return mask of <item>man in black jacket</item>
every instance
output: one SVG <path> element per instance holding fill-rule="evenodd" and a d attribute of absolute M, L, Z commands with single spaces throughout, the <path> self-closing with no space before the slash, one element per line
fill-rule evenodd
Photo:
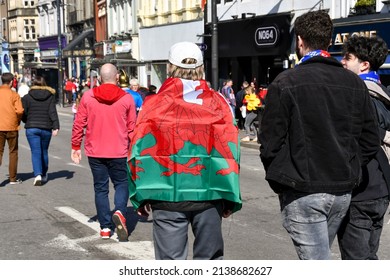
<path fill-rule="evenodd" d="M 343 218 L 348 210 L 352 189 L 359 184 L 361 177 L 361 166 L 368 163 L 380 147 L 377 125 L 373 112 L 368 93 L 363 81 L 353 73 L 345 70 L 341 64 L 326 51 L 331 41 L 333 26 L 329 15 L 323 11 L 314 11 L 302 15 L 295 20 L 296 52 L 300 61 L 295 68 L 282 72 L 269 87 L 260 131 L 260 156 L 266 172 L 266 179 L 274 191 L 279 195 L 283 224 L 292 239 L 298 255 L 300 259 L 330 259 L 331 255 L 330 249 Z"/>
<path fill-rule="evenodd" d="M 390 172 L 389 160 L 384 151 L 389 150 L 390 126 L 390 99 L 389 92 L 380 82 L 379 76 L 376 72 L 385 61 L 388 53 L 388 46 L 380 37 L 372 38 L 357 36 L 352 36 L 345 44 L 344 56 L 341 62 L 348 69 L 359 75 L 364 81 L 367 87 L 378 118 L 380 137 L 383 149 L 379 149 L 375 156 L 362 170 L 363 180 L 359 186 L 353 190 L 351 203 L 347 214 L 338 233 L 338 240 L 342 259 L 378 259 L 377 253 L 385 215 L 389 204 Z"/>

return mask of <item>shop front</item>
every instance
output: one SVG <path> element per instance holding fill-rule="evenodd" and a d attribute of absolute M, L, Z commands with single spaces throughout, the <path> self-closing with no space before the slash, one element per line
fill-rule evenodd
<path fill-rule="evenodd" d="M 289 12 L 284 14 L 270 15 L 256 17 L 237 19 L 226 21 L 218 22 L 218 49 L 219 73 L 220 87 L 222 86 L 222 82 L 227 79 L 232 79 L 234 83 L 233 87 L 235 91 L 239 90 L 243 81 L 256 81 L 257 85 L 264 84 L 268 84 L 283 70 L 290 67 L 290 63 L 289 58 L 291 51 L 292 38 L 291 33 L 291 22 L 292 16 Z M 207 79 L 211 81 L 211 37 L 207 34 L 212 34 L 210 28 L 212 27 L 208 25 L 205 28 L 205 62 Z"/>
<path fill-rule="evenodd" d="M 328 51 L 340 61 L 342 57 L 342 51 L 344 42 L 351 36 L 355 35 L 371 37 L 380 36 L 390 48 L 390 19 L 388 14 L 372 14 L 374 15 L 358 16 L 334 20 L 334 30 L 332 44 Z M 378 72 L 381 78 L 381 82 L 386 86 L 390 85 L 390 55 L 388 55 L 386 60 Z"/>
<path fill-rule="evenodd" d="M 144 27 L 139 29 L 140 47 L 140 61 L 145 65 L 138 67 L 140 68 L 139 79 L 142 86 L 155 85 L 158 89 L 167 77 L 167 73 L 168 53 L 171 46 L 176 43 L 182 41 L 186 41 L 200 44 L 203 43 L 203 39 L 199 35 L 204 34 L 204 24 L 203 20 L 197 20 L 180 23 L 169 24 L 150 27 Z"/>
<path fill-rule="evenodd" d="M 39 48 L 34 50 L 34 57 L 33 61 L 27 62 L 24 63 L 22 73 L 24 77 L 27 81 L 32 81 L 35 76 L 42 76 L 45 80 L 48 85 L 56 90 L 56 98 L 58 101 L 58 61 L 57 63 L 58 55 L 58 36 L 57 35 L 53 36 L 49 36 L 43 37 L 38 38 L 38 44 Z M 67 44 L 66 38 L 63 34 L 61 37 L 61 44 L 64 48 Z M 66 64 L 62 63 L 63 67 Z"/>
<path fill-rule="evenodd" d="M 94 55 L 94 51 L 92 47 L 94 40 L 94 29 L 86 29 L 79 34 L 63 49 L 62 56 L 67 59 L 68 63 L 68 74 L 69 78 L 71 77 L 78 78 L 81 80 L 86 80 L 89 69 L 89 63 L 90 58 Z"/>

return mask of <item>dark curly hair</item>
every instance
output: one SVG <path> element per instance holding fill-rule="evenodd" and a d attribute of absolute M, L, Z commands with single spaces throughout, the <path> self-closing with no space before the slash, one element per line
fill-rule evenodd
<path fill-rule="evenodd" d="M 378 37 L 366 37 L 357 35 L 353 35 L 344 44 L 343 48 L 343 52 L 344 56 L 348 54 L 352 54 L 362 61 L 366 61 L 370 63 L 370 70 L 377 71 L 379 68 L 385 61 L 388 54 L 388 47 L 386 43 L 382 38 Z"/>
<path fill-rule="evenodd" d="M 319 49 L 323 50 L 327 50 L 331 42 L 332 35 L 333 31 L 333 24 L 331 19 L 327 12 L 320 10 L 306 13 L 300 16 L 295 20 L 294 27 L 295 35 L 298 36 L 299 35 L 309 49 L 315 50 Z"/>

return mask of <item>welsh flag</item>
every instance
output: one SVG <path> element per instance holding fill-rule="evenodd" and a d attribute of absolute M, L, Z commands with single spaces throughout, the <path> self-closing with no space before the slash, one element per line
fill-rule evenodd
<path fill-rule="evenodd" d="M 129 167 L 130 187 L 130 200 L 136 209 L 141 205 L 149 200 L 155 200 L 175 202 L 186 201 L 203 201 L 223 199 L 233 202 L 235 206 L 233 211 L 239 210 L 242 205 L 239 187 L 239 160 L 240 154 L 238 132 L 231 109 L 222 95 L 208 88 L 206 81 L 195 81 L 176 78 L 168 78 L 161 87 L 158 94 L 146 99 L 139 114 L 130 151 Z"/>

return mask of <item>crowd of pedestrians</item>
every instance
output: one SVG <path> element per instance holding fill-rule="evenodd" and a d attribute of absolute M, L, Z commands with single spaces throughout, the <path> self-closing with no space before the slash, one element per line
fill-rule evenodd
<path fill-rule="evenodd" d="M 194 234 L 193 259 L 223 259 L 222 219 L 241 209 L 242 205 L 239 183 L 239 142 L 255 141 L 260 143 L 260 158 L 265 170 L 265 178 L 279 199 L 282 223 L 290 237 L 300 259 L 330 259 L 332 243 L 337 236 L 342 259 L 376 259 L 385 215 L 388 209 L 390 192 L 390 93 L 381 83 L 377 71 L 387 58 L 388 48 L 383 39 L 352 36 L 345 44 L 341 63 L 326 52 L 333 34 L 333 23 L 325 11 L 311 11 L 298 17 L 294 25 L 296 52 L 299 60 L 295 67 L 280 73 L 270 85 L 257 87 L 256 81 L 244 81 L 239 91 L 234 93 L 232 79 L 227 79 L 219 92 L 212 89 L 204 78 L 203 56 L 198 46 L 189 42 L 180 42 L 171 47 L 168 54 L 168 77 L 159 89 L 152 85 L 146 90 L 141 88 L 137 79 L 131 79 L 124 70 L 118 70 L 115 65 L 108 63 L 101 67 L 99 76 L 81 83 L 76 79 L 68 79 L 64 85 L 66 102 L 73 105 L 74 119 L 71 142 L 71 159 L 78 165 L 82 159 L 81 147 L 84 140 L 84 151 L 92 173 L 95 205 L 102 239 L 109 239 L 116 231 L 119 241 L 128 241 L 126 215 L 129 200 L 139 216 L 153 215 L 153 236 L 156 259 L 186 259 L 188 254 L 188 226 Z M 55 90 L 47 86 L 44 78 L 38 76 L 28 83 L 21 82 L 8 72 L 1 75 L 0 98 L 0 166 L 6 142 L 9 148 L 9 185 L 23 183 L 17 176 L 19 128 L 23 122 L 30 147 L 35 187 L 48 182 L 48 153 L 51 137 L 58 134 L 60 127 L 55 101 Z M 113 209 L 109 200 L 110 180 L 115 192 Z M 239 139 L 239 129 L 245 130 L 245 138 Z"/>

